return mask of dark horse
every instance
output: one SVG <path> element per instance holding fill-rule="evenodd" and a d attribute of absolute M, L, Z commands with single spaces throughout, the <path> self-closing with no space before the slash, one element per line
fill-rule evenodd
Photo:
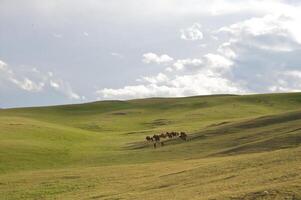
<path fill-rule="evenodd" d="M 153 138 L 153 141 L 158 142 L 160 142 L 160 136 L 155 134 L 152 138 Z"/>
<path fill-rule="evenodd" d="M 185 140 L 186 142 L 187 138 L 187 134 L 185 132 L 181 132 L 179 137 L 183 140 Z"/>
<path fill-rule="evenodd" d="M 153 138 L 149 136 L 146 136 L 146 141 L 150 142 L 153 141 Z"/>

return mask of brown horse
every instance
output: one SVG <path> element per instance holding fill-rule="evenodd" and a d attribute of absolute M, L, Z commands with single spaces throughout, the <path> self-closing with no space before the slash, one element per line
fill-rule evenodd
<path fill-rule="evenodd" d="M 176 137 L 177 136 L 177 132 L 171 132 L 172 136 L 172 137 Z"/>
<path fill-rule="evenodd" d="M 172 138 L 173 137 L 172 134 L 173 133 L 167 132 L 166 133 L 166 134 L 168 138 Z"/>
<path fill-rule="evenodd" d="M 146 141 L 150 142 L 154 140 L 149 136 L 146 136 Z"/>
<path fill-rule="evenodd" d="M 153 135 L 152 139 L 153 137 L 153 141 L 158 142 L 160 142 L 160 136 L 156 134 L 154 135 Z"/>
<path fill-rule="evenodd" d="M 185 140 L 186 142 L 187 138 L 187 134 L 185 132 L 181 132 L 179 137 L 183 140 Z"/>

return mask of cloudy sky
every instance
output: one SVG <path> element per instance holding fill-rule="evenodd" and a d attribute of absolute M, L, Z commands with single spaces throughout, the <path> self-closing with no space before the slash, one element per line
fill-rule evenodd
<path fill-rule="evenodd" d="M 77 103 L 108 99 L 125 99 L 164 96 L 183 96 L 226 93 L 240 94 L 301 91 L 301 1 L 295 0 L 247 0 L 243 1 L 239 0 L 127 0 L 28 0 L 24 1 L 14 0 L 0 0 L 0 107 L 9 107 L 32 106 Z"/>

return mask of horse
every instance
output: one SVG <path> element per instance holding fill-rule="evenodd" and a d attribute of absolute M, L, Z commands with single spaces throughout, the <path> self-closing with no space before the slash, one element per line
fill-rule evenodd
<path fill-rule="evenodd" d="M 187 139 L 187 134 L 185 132 L 181 132 L 179 137 L 182 139 L 186 141 Z"/>
<path fill-rule="evenodd" d="M 172 133 L 166 132 L 166 134 L 168 138 L 172 138 L 172 136 L 173 138 Z"/>
<path fill-rule="evenodd" d="M 156 135 L 153 135 L 152 139 L 153 137 L 153 141 L 158 142 L 160 142 L 160 136 L 155 134 Z"/>
<path fill-rule="evenodd" d="M 146 141 L 149 142 L 153 141 L 153 140 L 150 136 L 146 136 Z"/>
<path fill-rule="evenodd" d="M 173 137 L 177 136 L 177 132 L 171 132 L 171 133 Z"/>

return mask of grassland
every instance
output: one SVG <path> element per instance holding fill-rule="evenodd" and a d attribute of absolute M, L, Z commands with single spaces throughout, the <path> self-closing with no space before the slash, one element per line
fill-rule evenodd
<path fill-rule="evenodd" d="M 301 199 L 301 93 L 290 93 L 286 94 L 272 94 L 239 96 L 233 95 L 200 96 L 181 98 L 156 98 L 125 101 L 103 101 L 77 105 L 7 109 L 0 110 L 0 199 L 142 199 Z M 172 130 L 189 132 L 189 142 L 178 139 L 166 141 L 164 147 L 154 149 L 144 141 L 145 136 Z"/>

